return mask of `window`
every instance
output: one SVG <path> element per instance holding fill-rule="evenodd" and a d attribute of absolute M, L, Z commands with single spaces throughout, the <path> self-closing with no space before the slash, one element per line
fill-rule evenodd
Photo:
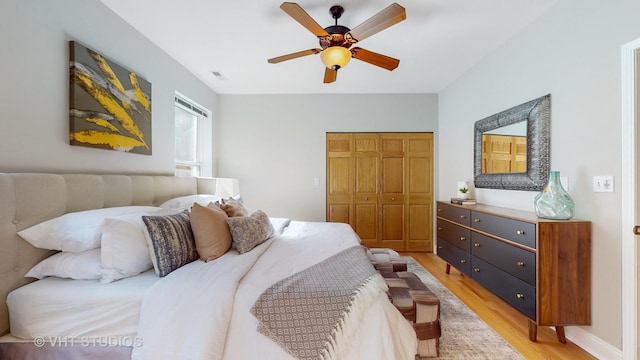
<path fill-rule="evenodd" d="M 211 176 L 211 167 L 210 163 L 211 155 L 211 112 L 183 96 L 176 93 L 175 100 L 175 176 Z"/>

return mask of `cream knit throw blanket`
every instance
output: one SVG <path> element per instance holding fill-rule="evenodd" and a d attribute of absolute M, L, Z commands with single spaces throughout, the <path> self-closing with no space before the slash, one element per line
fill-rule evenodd
<path fill-rule="evenodd" d="M 345 354 L 364 312 L 377 297 L 386 290 L 386 285 L 382 277 L 373 267 L 363 247 L 354 246 L 332 256 L 315 265 L 277 282 L 264 291 L 253 306 L 251 312 L 260 322 L 258 330 L 280 345 L 286 351 L 298 359 L 336 359 L 339 354 Z"/>

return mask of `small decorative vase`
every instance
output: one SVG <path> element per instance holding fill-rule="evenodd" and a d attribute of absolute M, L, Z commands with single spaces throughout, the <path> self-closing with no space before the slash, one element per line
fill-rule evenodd
<path fill-rule="evenodd" d="M 460 198 L 464 200 L 465 200 L 469 198 L 469 194 L 468 192 L 464 193 L 460 192 L 459 197 Z"/>
<path fill-rule="evenodd" d="M 560 181 L 560 173 L 557 171 L 550 171 L 548 183 L 542 192 L 535 197 L 534 203 L 537 216 L 541 218 L 560 220 L 567 220 L 573 217 L 575 208 L 574 201 L 568 193 L 563 187 Z"/>

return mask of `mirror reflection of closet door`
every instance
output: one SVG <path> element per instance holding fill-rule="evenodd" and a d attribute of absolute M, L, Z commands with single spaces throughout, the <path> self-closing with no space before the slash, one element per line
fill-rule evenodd
<path fill-rule="evenodd" d="M 491 174 L 514 173 L 526 173 L 526 151 L 527 143 L 526 136 L 494 135 L 482 135 L 482 173 Z"/>

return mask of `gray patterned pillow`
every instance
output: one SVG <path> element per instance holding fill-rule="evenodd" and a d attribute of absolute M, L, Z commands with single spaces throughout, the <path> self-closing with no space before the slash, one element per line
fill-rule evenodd
<path fill-rule="evenodd" d="M 240 254 L 247 252 L 269 239 L 274 233 L 274 228 L 265 212 L 257 210 L 250 216 L 245 216 L 229 217 L 227 220 L 232 237 L 235 247 Z"/>
<path fill-rule="evenodd" d="M 149 247 L 152 253 L 151 257 L 156 272 L 159 277 L 163 277 L 182 266 L 199 259 L 192 230 L 190 223 L 190 217 L 188 209 L 182 212 L 177 214 L 161 216 L 141 216 L 147 228 L 146 234 Z"/>

